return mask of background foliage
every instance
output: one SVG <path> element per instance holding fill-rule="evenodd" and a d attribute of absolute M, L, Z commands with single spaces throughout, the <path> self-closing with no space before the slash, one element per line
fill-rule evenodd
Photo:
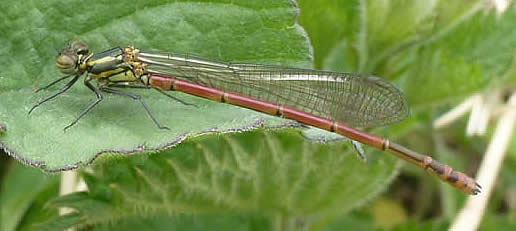
<path fill-rule="evenodd" d="M 417 1 L 395 0 L 384 1 L 300 0 L 296 5 L 286 0 L 250 1 L 148 1 L 130 5 L 99 1 L 63 3 L 58 1 L 35 1 L 23 6 L 13 0 L 1 17 L 0 29 L 10 32 L 0 39 L 6 45 L 1 48 L 0 64 L 5 67 L 0 73 L 0 121 L 7 125 L 7 133 L 0 135 L 0 145 L 16 150 L 18 160 L 51 170 L 74 167 L 89 162 L 102 150 L 132 150 L 136 155 L 102 155 L 81 173 L 90 191 L 57 197 L 59 175 L 42 173 L 37 169 L 21 165 L 6 155 L 0 155 L 0 224 L 2 230 L 60 230 L 73 226 L 86 230 L 304 230 L 342 230 L 344 226 L 358 230 L 446 230 L 463 202 L 465 196 L 438 182 L 419 169 L 407 165 L 395 179 L 400 163 L 394 158 L 366 147 L 367 163 L 360 162 L 347 142 L 320 143 L 307 141 L 298 129 L 270 129 L 289 122 L 237 108 L 181 95 L 185 99 L 200 105 L 199 109 L 171 104 L 165 99 L 146 92 L 144 97 L 151 101 L 159 119 L 164 117 L 174 134 L 156 131 L 141 113 L 130 113 L 138 104 L 113 97 L 78 127 L 64 134 L 61 130 L 93 96 L 80 86 L 27 119 L 26 110 L 42 96 L 32 96 L 32 90 L 58 76 L 53 66 L 55 52 L 69 39 L 82 38 L 96 51 L 117 45 L 130 44 L 154 49 L 193 53 L 228 61 L 270 63 L 311 68 L 310 60 L 313 56 L 313 67 L 320 69 L 369 73 L 391 80 L 405 92 L 412 109 L 410 117 L 402 123 L 372 131 L 390 137 L 424 153 L 435 153 L 437 159 L 473 174 L 490 137 L 465 137 L 464 121 L 440 131 L 430 129 L 432 120 L 472 93 L 511 88 L 514 77 L 516 7 L 512 5 L 503 15 L 498 15 L 482 1 Z M 482 226 L 483 230 L 499 230 L 514 226 L 516 176 L 516 156 L 512 146 Z M 161 146 L 179 138 L 184 139 L 180 145 L 151 152 L 138 149 L 142 143 L 149 148 Z M 56 215 L 59 206 L 71 207 L 76 212 L 63 216 Z M 235 133 L 213 132 L 250 129 L 254 130 Z M 182 137 L 187 131 L 191 135 L 211 131 L 201 136 Z"/>

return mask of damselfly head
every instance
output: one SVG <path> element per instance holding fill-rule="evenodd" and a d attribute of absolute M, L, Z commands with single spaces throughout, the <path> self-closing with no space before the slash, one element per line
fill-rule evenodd
<path fill-rule="evenodd" d="M 83 58 L 88 55 L 89 49 L 88 51 L 88 46 L 84 41 L 76 40 L 69 43 L 68 47 L 64 48 L 58 55 L 56 58 L 56 66 L 61 73 L 66 74 L 72 74 L 77 72 L 79 64 Z"/>
<path fill-rule="evenodd" d="M 72 53 L 68 52 L 60 52 L 56 59 L 56 66 L 61 73 L 66 74 L 72 74 L 76 72 L 77 70 L 78 62 L 79 58 L 77 54 Z"/>
<path fill-rule="evenodd" d="M 75 40 L 71 42 L 69 46 L 71 51 L 72 51 L 78 55 L 87 55 L 89 51 L 88 49 L 88 45 L 84 42 L 79 40 Z"/>

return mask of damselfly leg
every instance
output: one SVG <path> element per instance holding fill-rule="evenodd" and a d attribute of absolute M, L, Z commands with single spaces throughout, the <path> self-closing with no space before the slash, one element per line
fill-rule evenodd
<path fill-rule="evenodd" d="M 58 91 L 55 93 L 45 98 L 37 103 L 29 110 L 28 114 L 32 114 L 31 113 L 34 109 L 38 107 L 44 103 L 67 91 L 74 83 L 79 79 L 80 75 L 75 75 L 74 78 Z M 59 79 L 59 81 L 55 81 L 43 88 L 47 88 L 56 83 L 69 77 L 65 76 L 65 77 Z"/>
<path fill-rule="evenodd" d="M 87 78 L 86 80 L 85 78 L 84 85 L 86 86 L 92 91 L 96 94 L 97 99 L 86 108 L 73 122 L 64 128 L 64 131 L 76 124 L 77 122 L 93 108 L 99 103 L 103 100 L 103 96 L 99 91 L 99 90 L 94 87 Z"/>
<path fill-rule="evenodd" d="M 169 130 L 169 128 L 160 124 L 157 120 L 153 115 L 150 110 L 148 106 L 145 102 L 140 95 L 137 95 L 132 93 L 121 91 L 115 89 L 104 87 L 99 89 L 105 92 L 122 96 L 125 96 L 139 101 L 142 105 L 151 119 L 156 124 L 159 129 L 165 129 Z"/>
<path fill-rule="evenodd" d="M 198 106 L 194 104 L 186 102 L 167 93 L 160 89 L 161 88 L 155 87 L 153 86 L 152 88 L 156 90 L 166 96 L 174 100 L 183 104 L 184 105 L 189 106 L 193 106 L 197 108 L 198 108 Z"/>
<path fill-rule="evenodd" d="M 63 80 L 64 80 L 73 76 L 74 76 L 73 74 L 71 75 L 67 75 L 60 78 L 52 82 L 47 85 L 36 90 L 35 93 L 36 93 L 42 90 L 45 90 L 57 83 L 62 81 Z"/>
<path fill-rule="evenodd" d="M 146 89 L 154 89 L 166 96 L 182 104 L 187 106 L 191 106 L 198 107 L 197 105 L 190 103 L 189 103 L 171 95 L 167 93 L 159 88 L 154 86 L 144 85 L 135 85 L 125 84 L 115 83 L 111 83 L 107 86 L 111 87 L 122 88 L 127 88 Z"/>

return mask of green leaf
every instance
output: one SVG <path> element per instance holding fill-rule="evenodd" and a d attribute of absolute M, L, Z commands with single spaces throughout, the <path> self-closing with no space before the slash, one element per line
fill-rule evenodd
<path fill-rule="evenodd" d="M 439 220 L 431 220 L 429 221 L 422 222 L 410 221 L 401 225 L 399 225 L 391 229 L 388 230 L 392 231 L 443 231 L 448 230 L 450 225 L 447 221 Z"/>
<path fill-rule="evenodd" d="M 348 40 L 343 40 L 334 47 L 324 61 L 323 65 L 323 69 L 329 69 L 327 70 L 346 72 L 356 71 L 358 68 L 358 59 L 355 54 L 356 54 L 356 49 L 350 44 Z"/>
<path fill-rule="evenodd" d="M 105 231 L 123 231 L 127 230 L 154 231 L 169 231 L 200 230 L 204 230 L 223 231 L 227 230 L 242 231 L 257 231 L 272 230 L 269 220 L 262 216 L 253 214 L 211 214 L 193 217 L 181 215 L 173 216 L 134 217 L 130 217 L 123 220 L 108 224 L 103 224 L 87 227 L 86 230 Z"/>
<path fill-rule="evenodd" d="M 103 224 L 95 227 L 95 231 L 139 230 L 143 231 L 147 230 L 152 231 L 166 231 L 199 230 L 222 231 L 232 230 L 233 231 L 256 231 L 273 230 L 269 221 L 266 217 L 250 214 L 212 214 L 193 217 L 189 216 L 168 216 L 128 218 L 114 224 Z"/>
<path fill-rule="evenodd" d="M 513 68 L 516 51 L 516 33 L 513 29 L 516 25 L 516 9 L 514 5 L 499 17 L 494 11 L 485 12 L 477 11 L 466 19 L 459 20 L 458 25 L 449 30 L 441 38 L 437 37 L 428 44 L 422 46 L 408 59 L 413 59 L 406 74 L 407 77 L 403 88 L 411 104 L 424 106 L 463 97 L 478 91 L 503 84 L 502 80 Z"/>
<path fill-rule="evenodd" d="M 502 15 L 498 15 L 492 10 L 481 11 L 482 3 L 473 1 L 456 1 L 451 5 L 446 1 L 414 1 L 392 0 L 359 5 L 363 16 L 360 22 L 364 24 L 356 34 L 357 40 L 346 38 L 336 43 L 324 61 L 324 69 L 347 71 L 361 70 L 371 72 L 388 79 L 403 77 L 401 81 L 409 102 L 414 109 L 461 98 L 477 91 L 514 82 L 516 65 L 516 35 L 513 29 L 516 25 L 516 8 L 514 4 Z"/>
<path fill-rule="evenodd" d="M 81 217 L 79 213 L 71 213 L 61 216 L 55 218 L 45 222 L 34 227 L 38 230 L 43 231 L 60 231 L 65 230 L 69 228 L 71 228 L 75 225 L 80 222 Z"/>
<path fill-rule="evenodd" d="M 479 230 L 487 230 L 491 231 L 507 229 L 505 230 L 511 230 L 516 229 L 516 223 L 514 219 L 510 216 L 507 215 L 503 216 L 497 216 L 493 214 L 491 214 L 485 218 L 483 223 L 480 226 Z"/>
<path fill-rule="evenodd" d="M 343 229 L 343 227 L 351 227 L 355 231 L 362 231 L 375 230 L 375 226 L 374 221 L 371 216 L 366 216 L 357 212 L 353 212 L 338 218 L 322 227 L 320 230 L 323 231 L 339 231 Z"/>
<path fill-rule="evenodd" d="M 314 48 L 314 66 L 317 68 L 326 68 L 323 64 L 324 60 L 329 54 L 334 46 L 336 46 L 340 41 L 345 40 L 351 43 L 354 41 L 354 33 L 359 27 L 358 10 L 359 0 L 320 0 L 316 1 L 310 0 L 298 0 L 300 11 L 300 23 L 310 36 L 310 39 Z M 347 72 L 355 70 L 353 69 L 346 69 Z"/>
<path fill-rule="evenodd" d="M 54 211 L 45 211 L 41 210 L 41 206 L 42 202 L 57 194 L 57 185 L 59 178 L 55 176 L 51 176 L 41 173 L 39 170 L 19 164 L 15 164 L 8 173 L 0 188 L 3 191 L 0 191 L 0 226 L 2 231 L 26 230 L 23 227 L 27 228 L 33 222 L 44 220 L 51 216 Z"/>
<path fill-rule="evenodd" d="M 389 54 L 395 52 L 419 39 L 424 35 L 429 33 L 429 26 L 432 22 L 431 18 L 438 1 L 436 0 L 418 0 L 414 1 L 400 0 L 389 0 L 381 2 L 371 0 L 362 2 L 359 8 L 361 13 L 361 26 L 358 32 L 357 47 L 359 55 L 358 70 L 362 72 L 371 72 L 375 70 L 378 64 L 388 58 Z"/>
<path fill-rule="evenodd" d="M 58 207 L 63 207 L 72 208 L 80 211 L 87 214 L 95 213 L 101 210 L 105 209 L 107 203 L 103 202 L 104 201 L 97 200 L 91 197 L 89 197 L 88 193 L 84 192 L 77 192 L 58 197 L 48 202 L 49 206 Z"/>
<path fill-rule="evenodd" d="M 315 48 L 315 60 L 318 67 L 340 71 L 374 73 L 378 65 L 385 61 L 393 52 L 397 52 L 408 45 L 413 43 L 430 32 L 429 28 L 432 24 L 432 17 L 438 1 L 417 0 L 419 1 L 394 0 L 382 1 L 340 1 L 326 0 L 324 1 L 311 1 L 303 6 L 304 1 L 301 1 L 301 9 L 309 10 L 308 15 L 301 15 L 300 23 L 307 29 Z M 337 56 L 339 61 L 335 60 Z"/>
<path fill-rule="evenodd" d="M 172 130 L 159 130 L 147 116 L 139 102 L 110 95 L 76 125 L 63 133 L 63 128 L 76 118 L 96 96 L 79 82 L 70 91 L 39 107 L 28 117 L 27 112 L 37 101 L 55 92 L 57 87 L 34 94 L 34 89 L 45 85 L 61 76 L 55 69 L 55 53 L 71 39 L 81 39 L 89 43 L 91 51 L 99 52 L 114 46 L 132 45 L 142 48 L 176 52 L 187 52 L 225 61 L 272 63 L 293 66 L 310 66 L 310 46 L 305 33 L 296 21 L 297 9 L 291 0 L 241 1 L 216 0 L 204 1 L 140 1 L 129 4 L 121 2 L 80 1 L 76 0 L 65 3 L 58 1 L 38 1 L 27 3 L 14 1 L 4 2 L 5 14 L 1 15 L 0 30 L 10 32 L 0 38 L 3 45 L 0 52 L 9 56 L 0 56 L 0 64 L 4 67 L 0 72 L 0 122 L 7 126 L 8 131 L 0 136 L 0 146 L 20 161 L 52 171 L 74 168 L 91 161 L 102 153 L 111 152 L 131 153 L 161 149 L 177 144 L 187 136 L 216 131 L 247 130 L 263 124 L 272 126 L 282 124 L 284 120 L 256 113 L 249 110 L 201 99 L 178 93 L 172 94 L 199 107 L 186 106 L 173 101 L 156 92 L 141 92 L 144 99 L 157 119 Z M 140 95 L 140 90 L 133 91 Z"/>
<path fill-rule="evenodd" d="M 186 139 L 180 146 L 156 154 L 146 155 L 134 155 L 123 158 L 103 156 L 93 166 L 94 174 L 87 174 L 88 188 L 93 189 L 91 194 L 78 194 L 54 201 L 54 205 L 74 207 L 83 215 L 80 225 L 106 224 L 133 217 L 161 216 L 173 214 L 189 214 L 202 215 L 217 213 L 251 212 L 258 211 L 262 214 L 266 214 L 283 224 L 294 218 L 315 222 L 344 214 L 351 209 L 363 204 L 383 190 L 388 182 L 392 180 L 398 166 L 394 157 L 379 152 L 369 155 L 368 163 L 363 163 L 349 150 L 351 145 L 331 145 L 312 143 L 301 136 L 299 131 L 292 129 L 270 132 L 261 128 L 250 132 L 198 137 Z M 111 190 L 99 190 L 107 187 Z M 84 201 L 90 205 L 83 206 Z M 79 196 L 78 200 L 70 199 Z"/>

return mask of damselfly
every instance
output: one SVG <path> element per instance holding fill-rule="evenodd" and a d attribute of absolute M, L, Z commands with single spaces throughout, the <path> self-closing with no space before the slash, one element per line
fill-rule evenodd
<path fill-rule="evenodd" d="M 148 51 L 143 51 L 131 46 L 113 48 L 97 54 L 90 53 L 86 43 L 79 41 L 73 41 L 58 54 L 56 61 L 57 68 L 66 75 L 38 90 L 45 89 L 65 79 L 72 78 L 65 86 L 55 93 L 45 98 L 32 107 L 29 113 L 42 104 L 68 90 L 81 76 L 85 75 L 84 83 L 97 97 L 66 129 L 74 125 L 96 105 L 103 99 L 102 92 L 120 95 L 139 100 L 152 120 L 159 128 L 168 129 L 157 121 L 143 99 L 138 95 L 120 90 L 120 88 L 148 88 L 155 89 L 167 96 L 186 104 L 186 103 L 164 92 L 172 90 L 251 109 L 268 114 L 279 116 L 345 136 L 351 139 L 390 153 L 426 170 L 465 193 L 477 195 L 482 188 L 470 177 L 434 160 L 430 156 L 423 155 L 381 137 L 366 133 L 349 126 L 364 127 L 371 127 L 384 125 L 404 119 L 408 113 L 408 106 L 402 93 L 392 85 L 380 78 L 352 73 L 342 73 L 254 64 L 226 63 L 189 55 Z M 97 81 L 97 87 L 92 84 L 93 80 Z"/>

